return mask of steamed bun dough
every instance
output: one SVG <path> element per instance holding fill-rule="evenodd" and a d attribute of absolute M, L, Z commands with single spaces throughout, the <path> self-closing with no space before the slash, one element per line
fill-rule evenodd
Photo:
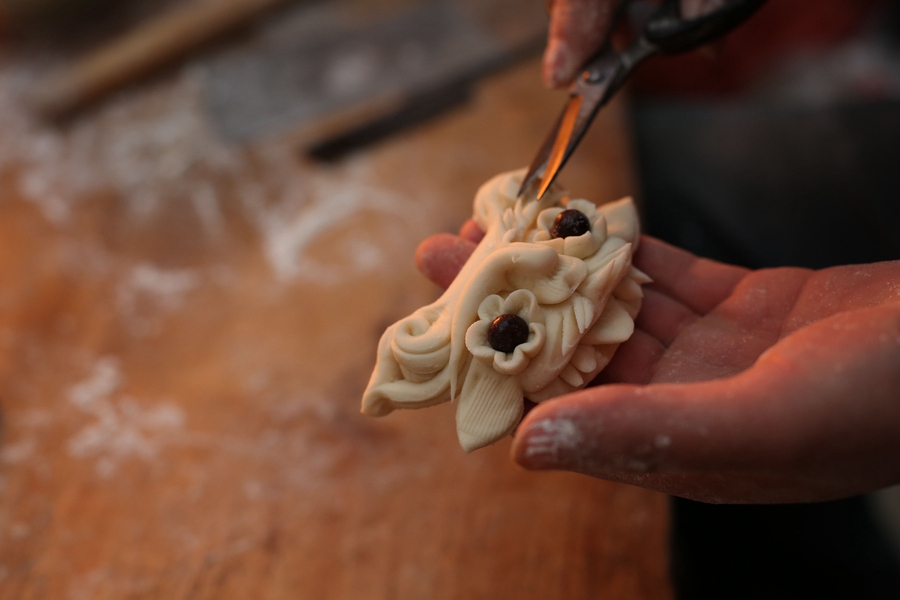
<path fill-rule="evenodd" d="M 495 176 L 478 190 L 474 204 L 474 219 L 486 234 L 449 288 L 435 303 L 424 307 L 388 328 L 380 340 L 376 365 L 362 400 L 362 413 L 380 417 L 400 408 L 421 408 L 452 400 L 457 402 L 456 423 L 460 444 L 467 453 L 510 435 L 522 417 L 525 398 L 537 403 L 583 388 L 608 364 L 619 344 L 630 338 L 643 296 L 641 286 L 651 280 L 631 264 L 639 239 L 639 221 L 631 198 L 598 206 L 584 199 L 571 199 L 555 185 L 538 201 L 534 188 L 517 198 L 524 170 Z"/>

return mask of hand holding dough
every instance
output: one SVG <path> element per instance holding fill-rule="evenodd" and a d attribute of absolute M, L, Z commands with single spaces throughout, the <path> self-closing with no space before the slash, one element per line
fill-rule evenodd
<path fill-rule="evenodd" d="M 537 403 L 584 387 L 607 365 L 619 344 L 631 336 L 642 297 L 641 285 L 650 279 L 630 264 L 640 236 L 637 215 L 630 198 L 598 207 L 585 200 L 571 200 L 556 186 L 538 201 L 533 190 L 517 198 L 524 170 L 495 176 L 476 193 L 473 219 L 487 233 L 447 291 L 437 301 L 389 327 L 380 340 L 376 365 L 363 399 L 362 412 L 382 417 L 397 408 L 420 408 L 451 400 L 458 401 L 456 420 L 460 445 L 468 452 L 492 443 L 511 433 L 522 417 L 525 397 Z"/>

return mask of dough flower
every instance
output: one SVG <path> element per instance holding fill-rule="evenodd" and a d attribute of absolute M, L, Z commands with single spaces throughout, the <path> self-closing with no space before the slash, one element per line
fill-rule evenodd
<path fill-rule="evenodd" d="M 543 313 L 533 293 L 528 290 L 520 289 L 512 292 L 505 298 L 495 294 L 487 296 L 477 310 L 479 319 L 468 328 L 465 338 L 466 347 L 476 359 L 493 366 L 494 370 L 505 375 L 515 375 L 522 372 L 528 365 L 532 358 L 539 353 L 543 346 L 546 335 Z M 493 322 L 503 315 L 514 315 L 522 319 L 528 326 L 527 339 L 515 346 L 511 353 L 495 349 L 491 344 L 490 333 Z"/>
<path fill-rule="evenodd" d="M 604 214 L 598 210 L 594 203 L 582 199 L 569 200 L 566 207 L 552 207 L 541 211 L 537 218 L 537 226 L 531 241 L 550 245 L 561 254 L 578 258 L 584 259 L 594 254 L 607 239 L 607 224 Z M 558 217 L 565 211 L 576 210 L 585 216 L 590 225 L 590 229 L 582 234 L 565 237 L 557 237 L 553 235 L 553 227 Z"/>
<path fill-rule="evenodd" d="M 438 300 L 390 326 L 379 341 L 377 362 L 362 402 L 362 412 L 379 417 L 396 409 L 425 407 L 449 401 L 456 401 L 456 430 L 461 447 L 468 453 L 509 435 L 522 418 L 525 399 L 538 403 L 582 388 L 609 364 L 618 346 L 632 335 L 643 295 L 641 285 L 650 282 L 648 277 L 632 266 L 632 255 L 639 242 L 639 221 L 633 202 L 628 198 L 598 206 L 586 200 L 569 200 L 563 189 L 553 188 L 538 201 L 535 187 L 518 196 L 525 170 L 495 176 L 477 191 L 472 216 L 486 234 L 451 285 Z"/>

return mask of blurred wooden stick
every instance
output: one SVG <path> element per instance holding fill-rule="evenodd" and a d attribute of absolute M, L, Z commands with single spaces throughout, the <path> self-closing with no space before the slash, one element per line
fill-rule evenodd
<path fill-rule="evenodd" d="M 197 47 L 245 23 L 248 19 L 293 0 L 203 0 L 171 11 L 109 43 L 93 53 L 79 60 L 75 64 L 52 76 L 35 90 L 32 100 L 37 110 L 48 118 L 64 117 L 143 77 L 170 62 L 179 59 Z"/>

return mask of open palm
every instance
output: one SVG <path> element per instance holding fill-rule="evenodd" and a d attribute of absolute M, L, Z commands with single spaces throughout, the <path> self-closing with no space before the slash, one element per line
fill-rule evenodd
<path fill-rule="evenodd" d="M 514 458 L 527 469 L 569 469 L 605 479 L 625 482 L 708 502 L 783 502 L 823 500 L 852 495 L 900 482 L 900 261 L 813 271 L 791 268 L 752 271 L 699 258 L 647 236 L 635 257 L 635 264 L 653 278 L 633 333 L 595 383 L 602 384 L 539 405 L 522 422 L 513 445 Z M 451 280 L 477 241 L 478 232 L 469 222 L 457 236 L 434 236 L 421 245 L 417 258 L 422 272 L 444 286 Z"/>

